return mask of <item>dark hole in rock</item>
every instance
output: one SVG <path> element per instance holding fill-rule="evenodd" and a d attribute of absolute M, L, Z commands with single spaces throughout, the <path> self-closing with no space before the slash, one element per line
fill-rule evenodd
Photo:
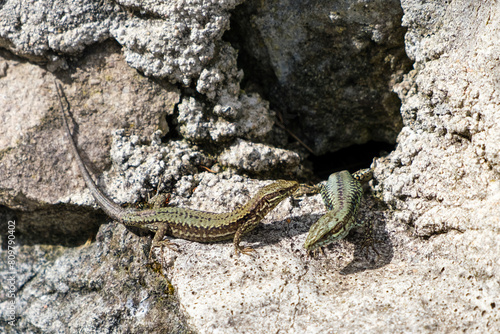
<path fill-rule="evenodd" d="M 395 148 L 395 144 L 381 142 L 370 141 L 360 145 L 353 145 L 335 152 L 317 156 L 312 156 L 309 158 L 313 164 L 313 168 L 315 176 L 325 181 L 331 173 L 342 170 L 349 170 L 351 173 L 363 168 L 369 168 L 374 157 L 380 157 L 386 155 Z"/>

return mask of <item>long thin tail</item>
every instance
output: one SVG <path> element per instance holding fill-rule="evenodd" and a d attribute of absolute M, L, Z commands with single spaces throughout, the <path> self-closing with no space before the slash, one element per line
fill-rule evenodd
<path fill-rule="evenodd" d="M 62 116 L 66 134 L 70 142 L 71 149 L 83 177 L 88 188 L 98 204 L 107 215 L 116 220 L 121 221 L 126 212 L 126 211 L 118 205 L 107 198 L 97 187 L 90 175 L 78 152 L 78 149 L 72 136 L 67 122 L 66 113 L 62 100 L 62 96 L 63 94 L 62 89 L 59 84 L 55 82 L 57 94 L 60 102 Z"/>

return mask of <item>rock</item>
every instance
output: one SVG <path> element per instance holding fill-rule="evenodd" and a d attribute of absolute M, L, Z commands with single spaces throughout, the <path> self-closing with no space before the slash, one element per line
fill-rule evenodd
<path fill-rule="evenodd" d="M 403 13 L 399 1 L 388 0 L 366 1 L 325 1 L 301 2 L 281 1 L 247 1 L 235 10 L 234 26 L 236 30 L 234 40 L 243 49 L 242 62 L 248 77 L 247 81 L 263 86 L 262 92 L 283 115 L 287 127 L 318 155 L 336 151 L 354 144 L 362 144 L 371 140 L 393 143 L 402 126 L 401 117 L 399 113 L 400 102 L 392 90 L 394 83 L 400 81 L 404 73 L 410 69 L 411 64 L 404 52 L 403 36 L 405 31 L 400 22 Z"/>
<path fill-rule="evenodd" d="M 0 224 L 1 238 L 0 271 L 8 284 L 0 296 L 0 312 L 6 332 L 105 332 L 109 331 L 231 333 L 457 332 L 486 333 L 500 328 L 498 279 L 500 246 L 498 231 L 500 192 L 498 150 L 499 128 L 497 80 L 499 12 L 494 3 L 391 1 L 353 2 L 315 2 L 304 6 L 289 2 L 246 2 L 236 1 L 167 3 L 124 1 L 87 4 L 54 1 L 22 2 L 9 0 L 0 7 L 0 46 L 0 81 Z M 109 222 L 94 206 L 64 140 L 53 80 L 62 81 L 71 109 L 77 142 L 83 157 L 101 187 L 114 201 L 139 209 L 153 202 L 215 212 L 228 212 L 245 203 L 271 176 L 294 179 L 304 176 L 303 153 L 288 144 L 283 130 L 274 126 L 277 120 L 320 153 L 369 139 L 398 140 L 397 149 L 373 163 L 375 177 L 366 190 L 357 220 L 374 225 L 374 248 L 363 248 L 362 229 L 356 229 L 344 240 L 329 245 L 322 254 L 307 255 L 303 246 L 309 227 L 326 211 L 319 195 L 284 201 L 241 243 L 257 249 L 253 256 L 235 256 L 233 242 L 199 243 L 175 239 L 179 252 L 166 248 L 154 250 L 155 265 L 147 266 L 151 234 Z M 228 31 L 230 14 L 232 29 L 245 28 L 244 38 L 235 42 Z M 409 64 L 403 53 L 403 44 L 415 67 L 403 76 Z M 259 83 L 258 71 L 265 74 Z"/>

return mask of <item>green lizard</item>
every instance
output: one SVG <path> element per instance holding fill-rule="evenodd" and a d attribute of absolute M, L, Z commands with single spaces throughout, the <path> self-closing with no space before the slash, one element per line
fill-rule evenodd
<path fill-rule="evenodd" d="M 345 237 L 353 227 L 363 225 L 356 223 L 355 219 L 363 193 L 362 182 L 366 182 L 372 178 L 372 169 L 364 169 L 352 174 L 347 171 L 342 171 L 331 174 L 327 182 L 321 183 L 319 187 L 324 203 L 329 211 L 315 223 L 311 227 L 304 246 L 309 252 Z"/>
<path fill-rule="evenodd" d="M 62 102 L 62 89 L 56 82 L 56 88 L 59 99 L 66 134 L 70 142 L 70 147 L 87 186 L 101 209 L 111 218 L 127 226 L 145 228 L 155 233 L 149 255 L 150 260 L 152 250 L 156 247 L 176 245 L 167 240 L 162 240 L 166 235 L 199 242 L 213 242 L 232 239 L 236 253 L 240 252 L 246 254 L 252 252 L 253 248 L 243 248 L 239 245 L 243 235 L 255 229 L 261 220 L 284 199 L 292 194 L 298 187 L 298 183 L 294 181 L 279 180 L 260 189 L 255 196 L 244 205 L 234 211 L 226 213 L 213 213 L 184 208 L 169 207 L 139 211 L 130 209 L 124 209 L 112 201 L 99 190 L 90 175 L 79 154 L 68 125 L 65 109 Z"/>

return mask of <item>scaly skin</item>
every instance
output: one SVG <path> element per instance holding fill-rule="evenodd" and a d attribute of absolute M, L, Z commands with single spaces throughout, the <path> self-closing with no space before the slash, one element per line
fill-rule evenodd
<path fill-rule="evenodd" d="M 279 180 L 260 189 L 254 197 L 243 206 L 229 213 L 214 213 L 181 208 L 174 208 L 170 207 L 141 211 L 124 209 L 112 201 L 97 188 L 79 154 L 78 149 L 71 135 L 67 121 L 64 107 L 62 101 L 62 89 L 56 84 L 57 92 L 60 102 L 64 125 L 70 144 L 71 149 L 86 184 L 97 203 L 107 215 L 127 226 L 145 228 L 155 233 L 151 249 L 162 245 L 172 246 L 171 242 L 161 240 L 167 235 L 198 242 L 213 242 L 232 238 L 236 253 L 241 252 L 247 254 L 254 250 L 250 248 L 242 248 L 239 244 L 243 235 L 254 229 L 265 216 L 269 212 L 298 188 L 298 183 L 294 181 Z"/>
<path fill-rule="evenodd" d="M 298 187 L 298 183 L 294 181 L 279 180 L 271 184 L 263 187 L 243 206 L 231 212 L 225 213 L 214 213 L 182 208 L 169 207 L 157 209 L 129 212 L 123 216 L 121 221 L 124 225 L 141 227 L 156 232 L 152 244 L 160 244 L 165 234 L 188 240 L 202 242 L 214 242 L 233 238 L 233 242 L 236 252 L 249 253 L 253 249 L 239 246 L 242 236 L 256 228 L 261 220 L 284 199 L 292 194 Z"/>
<path fill-rule="evenodd" d="M 304 246 L 309 252 L 343 238 L 347 235 L 352 228 L 358 225 L 355 218 L 363 195 L 363 190 L 361 182 L 365 182 L 372 178 L 372 174 L 370 169 L 367 169 L 359 171 L 352 175 L 347 171 L 342 171 L 331 174 L 327 182 L 320 185 L 320 191 L 326 206 L 329 211 L 315 223 L 311 227 Z"/>

